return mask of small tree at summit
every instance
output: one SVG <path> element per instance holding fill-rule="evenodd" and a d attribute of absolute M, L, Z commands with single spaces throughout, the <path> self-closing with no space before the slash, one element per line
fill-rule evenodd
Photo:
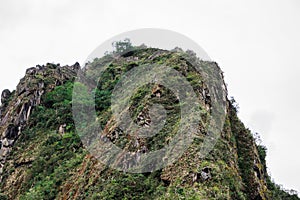
<path fill-rule="evenodd" d="M 122 53 L 126 51 L 131 50 L 133 47 L 131 42 L 129 38 L 126 38 L 122 41 L 116 41 L 112 43 L 112 45 L 115 49 L 114 53 Z"/>

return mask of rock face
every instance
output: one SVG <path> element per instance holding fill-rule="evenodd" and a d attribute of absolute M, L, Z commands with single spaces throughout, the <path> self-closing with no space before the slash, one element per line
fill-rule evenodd
<path fill-rule="evenodd" d="M 1 99 L 1 103 L 3 104 L 8 101 L 11 95 L 11 92 L 7 89 L 6 89 L 2 92 Z"/>
<path fill-rule="evenodd" d="M 1 112 L 0 127 L 0 173 L 4 165 L 7 157 L 11 151 L 14 143 L 18 138 L 22 132 L 28 121 L 30 117 L 32 110 L 41 103 L 42 96 L 46 93 L 54 89 L 56 86 L 64 84 L 66 81 L 71 80 L 75 77 L 80 67 L 78 63 L 72 66 L 67 66 L 61 67 L 58 65 L 48 63 L 46 66 L 38 66 L 31 68 L 27 69 L 25 77 L 21 79 L 18 85 L 16 90 L 12 93 L 8 90 L 3 90 L 1 97 L 1 102 L 2 104 L 0 108 Z"/>
<path fill-rule="evenodd" d="M 181 50 L 169 51 L 150 48 L 142 50 L 134 50 L 121 56 L 107 55 L 88 64 L 83 72 L 89 77 L 98 77 L 97 70 L 100 66 L 109 65 L 107 69 L 100 78 L 95 93 L 95 107 L 98 115 L 96 121 L 102 125 L 104 131 L 100 138 L 104 142 L 111 142 L 140 159 L 142 154 L 161 149 L 164 145 L 168 145 L 178 126 L 180 109 L 178 96 L 162 85 L 156 83 L 141 86 L 131 99 L 131 104 L 128 109 L 134 122 L 141 127 L 150 127 L 153 121 L 149 108 L 155 104 L 163 105 L 166 111 L 165 125 L 160 132 L 149 138 L 138 137 L 128 134 L 118 126 L 111 112 L 110 100 L 112 91 L 117 82 L 123 74 L 134 67 L 146 64 L 164 64 L 177 70 L 188 79 L 200 102 L 202 111 L 201 118 L 203 122 L 195 132 L 197 136 L 185 152 L 175 162 L 156 171 L 152 172 L 134 174 L 121 172 L 104 165 L 91 156 L 83 146 L 79 137 L 75 132 L 75 126 L 72 120 L 72 91 L 74 85 L 73 81 L 80 67 L 77 62 L 74 66 L 62 66 L 50 64 L 27 69 L 25 77 L 19 83 L 16 90 L 12 92 L 6 90 L 1 94 L 0 121 L 0 171 L 1 175 L 0 188 L 0 199 L 235 199 L 248 199 L 252 200 L 267 199 L 298 199 L 296 195 L 288 194 L 271 182 L 266 170 L 265 157 L 265 149 L 256 145 L 251 133 L 238 118 L 234 102 L 222 95 L 227 115 L 221 135 L 211 152 L 204 158 L 200 158 L 201 144 L 208 133 L 205 124 L 209 119 L 212 100 L 212 96 L 206 84 L 202 81 L 205 74 L 199 74 L 185 57 L 193 53 L 189 51 L 185 52 Z M 227 94 L 227 90 L 220 67 L 214 62 L 201 61 L 194 57 L 193 62 L 217 73 L 221 78 L 223 92 Z M 130 167 L 125 159 L 121 157 L 115 161 L 124 165 L 124 169 Z M 85 103 L 89 104 L 88 100 L 84 99 Z"/>

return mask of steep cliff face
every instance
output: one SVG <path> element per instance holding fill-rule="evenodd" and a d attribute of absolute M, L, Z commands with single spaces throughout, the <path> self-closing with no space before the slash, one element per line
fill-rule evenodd
<path fill-rule="evenodd" d="M 51 64 L 28 69 L 14 92 L 6 90 L 2 93 L 0 112 L 1 118 L 1 148 L 0 152 L 1 166 L 1 197 L 9 199 L 299 199 L 295 196 L 279 190 L 276 185 L 272 183 L 266 171 L 265 160 L 265 149 L 256 145 L 251 133 L 237 117 L 237 111 L 232 100 L 226 99 L 226 109 L 227 113 L 223 130 L 221 135 L 212 151 L 202 160 L 198 155 L 206 133 L 205 127 L 199 127 L 199 137 L 195 138 L 186 151 L 174 163 L 159 170 L 152 172 L 134 174 L 117 171 L 102 164 L 87 152 L 75 131 L 75 127 L 72 117 L 72 98 L 73 82 L 79 68 L 78 64 L 62 67 Z M 119 147 L 127 149 L 133 153 L 157 150 L 167 144 L 178 126 L 179 116 L 178 101 L 175 95 L 167 88 L 155 83 L 142 86 L 133 96 L 130 101 L 132 105 L 129 109 L 132 117 L 139 126 L 148 126 L 152 123 L 149 114 L 149 107 L 153 104 L 160 104 L 167 108 L 166 124 L 158 134 L 151 138 L 137 138 L 123 133 L 116 124 L 112 116 L 110 102 L 112 91 L 120 78 L 126 71 L 144 64 L 164 64 L 175 69 L 185 76 L 193 88 L 205 112 L 209 112 L 211 105 L 210 95 L 207 86 L 203 81 L 203 74 L 198 73 L 186 58 L 189 53 L 178 51 L 169 51 L 148 48 L 135 50 L 121 56 L 108 55 L 102 58 L 96 59 L 87 65 L 86 75 L 90 77 L 97 76 L 97 68 L 108 65 L 99 80 L 95 94 L 97 120 L 105 130 L 105 137 Z M 216 63 L 196 60 L 197 65 L 217 71 L 222 77 L 222 73 Z M 207 115 L 203 115 L 202 119 L 207 121 Z M 226 93 L 225 83 L 223 87 Z"/>
<path fill-rule="evenodd" d="M 41 99 L 44 94 L 51 91 L 57 86 L 64 84 L 66 81 L 71 80 L 78 74 L 76 73 L 80 66 L 76 64 L 72 66 L 68 66 L 60 67 L 56 65 L 52 64 L 48 64 L 45 66 L 37 66 L 26 70 L 26 74 L 24 78 L 20 80 L 16 90 L 11 93 L 9 90 L 3 90 L 1 97 L 0 117 L 1 115 L 0 126 L 1 124 L 0 131 L 1 135 L 0 142 L 0 163 L 0 172 L 2 172 L 3 165 L 5 164 L 6 158 L 10 153 L 15 142 L 18 138 L 27 124 L 29 118 L 33 109 L 37 106 L 41 104 Z"/>

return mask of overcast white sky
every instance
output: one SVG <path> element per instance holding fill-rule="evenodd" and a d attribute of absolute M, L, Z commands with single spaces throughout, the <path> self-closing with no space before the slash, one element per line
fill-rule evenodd
<path fill-rule="evenodd" d="M 224 72 L 230 95 L 235 97 L 240 107 L 239 115 L 247 126 L 254 132 L 259 132 L 268 150 L 267 163 L 272 176 L 278 184 L 283 184 L 285 188 L 300 190 L 300 163 L 299 154 L 300 138 L 298 126 L 300 109 L 298 105 L 300 98 L 300 70 L 299 66 L 300 46 L 300 0 L 251 0 L 245 1 L 233 0 L 201 0 L 187 1 L 177 0 L 168 1 L 158 0 L 145 1 L 137 0 L 120 1 L 112 0 L 102 1 L 56 0 L 24 0 L 20 1 L 12 0 L 0 0 L 0 50 L 1 60 L 0 91 L 6 88 L 14 89 L 27 68 L 40 64 L 51 62 L 71 65 L 77 61 L 82 63 L 93 50 L 104 41 L 120 33 L 139 28 L 158 28 L 169 29 L 184 34 L 201 45 L 213 61 L 218 62 Z"/>

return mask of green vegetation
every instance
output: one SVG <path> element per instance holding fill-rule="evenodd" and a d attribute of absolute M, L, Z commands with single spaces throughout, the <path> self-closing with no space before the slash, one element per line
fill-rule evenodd
<path fill-rule="evenodd" d="M 24 166 L 30 166 L 29 168 L 25 169 L 24 178 L 27 181 L 23 181 L 19 187 L 18 192 L 10 195 L 20 195 L 20 199 L 54 199 L 59 192 L 60 187 L 67 177 L 71 175 L 74 168 L 81 164 L 86 153 L 83 149 L 78 135 L 74 133 L 74 123 L 72 122 L 71 109 L 71 105 L 73 82 L 67 82 L 66 84 L 56 87 L 54 91 L 47 93 L 44 97 L 42 106 L 36 107 L 31 117 L 30 123 L 19 139 L 12 154 L 9 156 L 14 159 L 17 158 L 13 165 L 9 165 L 5 174 L 4 180 Z M 67 123 L 66 133 L 61 136 L 56 130 L 61 123 Z"/>
<path fill-rule="evenodd" d="M 287 190 L 283 188 L 283 186 L 278 185 L 272 181 L 270 176 L 265 176 L 267 184 L 268 192 L 270 199 L 283 199 L 298 200 L 299 198 L 296 191 L 294 190 Z M 266 161 L 267 149 L 265 146 L 259 145 L 258 148 L 260 159 L 264 167 L 264 170 L 267 170 Z"/>
<path fill-rule="evenodd" d="M 90 68 L 86 73 L 87 77 L 93 79 L 97 78 L 97 87 L 90 91 L 80 82 L 67 81 L 44 94 L 40 105 L 34 108 L 27 126 L 14 145 L 13 149 L 7 160 L 0 186 L 1 190 L 0 199 L 128 199 L 241 199 L 298 199 L 294 191 L 285 191 L 279 186 L 273 183 L 267 173 L 266 162 L 266 148 L 255 144 L 255 140 L 250 132 L 237 117 L 238 108 L 235 100 L 228 101 L 229 109 L 221 136 L 214 148 L 205 159 L 200 159 L 198 154 L 201 149 L 203 140 L 208 134 L 205 125 L 209 119 L 209 97 L 202 92 L 208 89 L 203 82 L 203 74 L 198 73 L 191 63 L 199 65 L 213 71 L 218 69 L 217 64 L 198 60 L 192 51 L 169 51 L 150 48 L 144 49 L 132 46 L 129 40 L 114 43 L 115 51 L 93 61 L 86 65 Z M 105 136 L 112 142 L 118 146 L 132 152 L 157 150 L 169 144 L 170 140 L 177 132 L 180 119 L 180 102 L 175 94 L 169 89 L 156 83 L 149 83 L 137 88 L 132 96 L 128 98 L 130 104 L 128 108 L 133 121 L 140 126 L 149 125 L 149 108 L 156 103 L 162 105 L 166 111 L 166 119 L 164 127 L 154 136 L 150 138 L 138 138 L 122 131 L 117 127 L 111 112 L 111 98 L 113 89 L 125 73 L 134 68 L 146 64 L 163 64 L 176 70 L 187 78 L 201 102 L 201 109 L 203 124 L 199 124 L 199 129 L 196 138 L 180 158 L 174 163 L 154 172 L 135 174 L 121 172 L 103 165 L 90 155 L 83 146 L 80 139 L 75 130 L 72 113 L 72 99 L 80 100 L 79 105 L 89 107 L 95 103 L 97 118 L 96 122 L 101 124 L 102 128 L 106 128 Z M 52 84 L 53 81 L 38 74 L 34 79 Z M 73 97 L 74 84 L 80 92 Z M 97 70 L 105 66 L 100 78 Z M 66 124 L 63 132 L 59 132 L 59 126 Z M 94 103 L 89 97 L 89 92 L 95 96 Z M 49 71 L 55 66 L 49 64 Z"/>
<path fill-rule="evenodd" d="M 122 41 L 117 41 L 112 43 L 112 44 L 115 49 L 114 53 L 124 53 L 125 51 L 129 51 L 133 49 L 134 48 L 131 43 L 130 41 L 131 40 L 127 38 Z"/>
<path fill-rule="evenodd" d="M 241 175 L 245 186 L 244 189 L 249 199 L 256 199 L 259 194 L 255 193 L 254 189 L 258 187 L 258 183 L 255 179 L 253 167 L 254 167 L 253 162 L 256 158 L 255 153 L 253 150 L 253 146 L 255 146 L 257 150 L 258 155 L 259 163 L 256 167 L 257 172 L 262 179 L 266 181 L 264 184 L 266 186 L 263 190 L 266 194 L 266 198 L 279 200 L 284 199 L 299 199 L 296 191 L 292 190 L 285 190 L 280 186 L 271 181 L 271 177 L 267 173 L 266 159 L 267 152 L 266 154 L 267 148 L 261 145 L 256 145 L 254 141 L 255 139 L 249 130 L 247 130 L 241 121 L 237 118 L 238 106 L 236 102 L 232 97 L 230 107 L 230 113 L 231 125 L 232 123 L 231 129 L 235 138 L 236 138 L 238 151 L 238 161 L 239 167 L 241 171 Z"/>

